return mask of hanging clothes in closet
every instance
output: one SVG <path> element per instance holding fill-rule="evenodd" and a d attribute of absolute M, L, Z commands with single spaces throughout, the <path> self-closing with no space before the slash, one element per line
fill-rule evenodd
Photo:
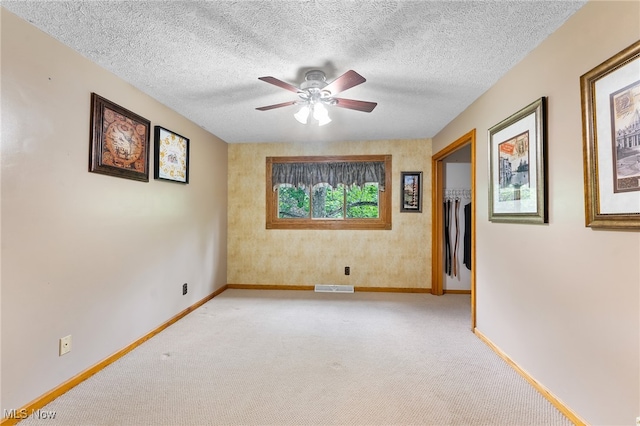
<path fill-rule="evenodd" d="M 463 206 L 463 201 L 471 199 L 471 191 L 467 189 L 445 189 L 444 210 L 444 224 L 445 228 L 444 233 L 445 242 L 444 246 L 445 273 L 452 277 L 459 277 L 461 272 L 460 265 L 460 253 L 463 253 L 463 263 L 470 271 L 471 267 L 471 204 L 470 202 Z M 464 234 L 461 236 L 461 225 L 464 220 Z M 460 247 L 461 240 L 463 245 L 462 251 Z M 461 220 L 460 216 L 461 214 L 465 215 Z"/>
<path fill-rule="evenodd" d="M 471 215 L 472 213 L 471 204 L 469 201 L 464 207 L 465 224 L 464 241 L 464 250 L 463 261 L 467 269 L 471 270 L 472 265 L 471 260 Z"/>
<path fill-rule="evenodd" d="M 450 223 L 451 201 L 446 199 L 444 202 L 444 228 L 445 248 L 444 252 L 445 256 L 445 267 L 444 267 L 446 275 L 451 275 L 451 255 L 450 232 Z"/>

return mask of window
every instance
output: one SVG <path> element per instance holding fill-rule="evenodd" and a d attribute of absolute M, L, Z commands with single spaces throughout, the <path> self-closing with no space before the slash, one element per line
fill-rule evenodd
<path fill-rule="evenodd" d="M 267 157 L 266 162 L 266 229 L 391 229 L 391 155 L 371 155 L 367 156 L 296 157 Z"/>
<path fill-rule="evenodd" d="M 359 218 L 379 218 L 379 184 L 375 183 L 366 183 L 361 187 L 356 186 L 350 187 L 340 184 L 334 189 L 326 184 L 318 184 L 311 189 L 307 188 L 296 188 L 288 184 L 281 184 L 277 185 L 278 208 L 277 217 L 281 219 L 319 219 L 323 218 L 330 219 Z"/>

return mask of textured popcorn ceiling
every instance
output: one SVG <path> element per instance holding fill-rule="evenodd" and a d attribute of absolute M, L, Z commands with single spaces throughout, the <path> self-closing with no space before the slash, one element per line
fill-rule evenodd
<path fill-rule="evenodd" d="M 248 142 L 383 140 L 432 137 L 556 29 L 587 1 L 322 1 L 266 1 L 1 1 L 4 7 L 229 143 Z M 377 109 L 368 113 L 330 107 L 331 124 L 321 127 L 300 124 L 292 117 L 298 108 L 294 106 L 261 112 L 256 107 L 295 100 L 296 94 L 258 80 L 262 76 L 272 76 L 298 86 L 306 71 L 315 68 L 325 70 L 329 82 L 351 68 L 364 76 L 368 81 L 342 93 L 341 97 L 377 102 Z"/>

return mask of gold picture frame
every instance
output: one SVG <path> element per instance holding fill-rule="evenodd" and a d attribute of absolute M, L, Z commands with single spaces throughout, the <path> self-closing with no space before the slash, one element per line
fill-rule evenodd
<path fill-rule="evenodd" d="M 640 230 L 640 41 L 637 41 L 580 77 L 583 137 L 583 148 L 585 199 L 585 226 L 593 228 L 630 229 Z"/>
<path fill-rule="evenodd" d="M 148 182 L 149 178 L 149 157 L 150 121 L 92 92 L 91 99 L 91 125 L 89 171 L 91 172 L 141 181 Z"/>
<path fill-rule="evenodd" d="M 546 106 L 546 98 L 542 97 L 488 129 L 489 151 L 489 221 L 496 222 L 543 224 L 548 223 L 547 155 L 546 150 L 547 141 Z"/>

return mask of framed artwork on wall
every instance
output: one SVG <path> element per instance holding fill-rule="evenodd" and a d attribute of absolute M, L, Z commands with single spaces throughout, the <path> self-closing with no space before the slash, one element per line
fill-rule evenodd
<path fill-rule="evenodd" d="M 640 230 L 640 40 L 597 66 L 580 77 L 582 109 L 584 177 L 585 191 L 585 226 L 595 228 L 633 229 Z"/>
<path fill-rule="evenodd" d="M 187 184 L 189 179 L 189 139 L 160 126 L 155 126 L 154 161 L 154 178 L 157 179 L 179 182 Z"/>
<path fill-rule="evenodd" d="M 422 208 L 422 172 L 401 172 L 401 203 L 400 212 L 421 212 Z"/>
<path fill-rule="evenodd" d="M 148 182 L 149 178 L 149 161 L 150 121 L 92 92 L 91 99 L 91 125 L 90 158 L 89 171 L 91 172 Z"/>
<path fill-rule="evenodd" d="M 546 98 L 542 97 L 489 129 L 488 133 L 489 147 L 489 220 L 495 222 L 530 223 L 539 224 L 548 223 L 546 164 Z"/>

